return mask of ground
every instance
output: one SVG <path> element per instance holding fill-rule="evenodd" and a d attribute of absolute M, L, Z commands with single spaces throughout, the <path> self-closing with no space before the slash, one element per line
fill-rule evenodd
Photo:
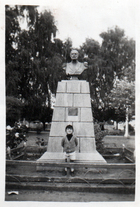
<path fill-rule="evenodd" d="M 19 195 L 13 195 L 15 194 L 9 195 L 6 192 L 6 196 L 5 200 L 8 201 L 49 201 L 60 202 L 58 201 L 65 202 L 82 202 L 101 201 L 134 201 L 134 194 L 124 194 L 106 193 L 101 193 L 83 192 L 77 192 L 51 191 L 38 191 L 24 190 L 20 190 L 19 193 Z"/>
<path fill-rule="evenodd" d="M 132 194 L 128 194 L 104 193 L 81 192 L 79 192 L 54 191 L 28 190 L 18 190 L 19 194 L 17 195 L 14 194 L 8 195 L 9 190 L 7 188 L 5 195 L 5 200 L 8 201 L 50 201 L 73 202 L 80 202 L 101 201 L 134 201 L 136 195 Z M 122 147 L 123 143 L 127 148 L 135 149 L 135 141 L 134 137 L 128 138 L 113 136 L 108 136 L 104 138 L 104 145 L 108 147 Z M 43 138 L 47 144 L 48 140 L 49 132 L 41 132 L 41 134 L 36 134 L 36 132 L 29 132 L 27 140 L 27 146 L 37 146 L 36 141 L 37 141 L 37 137 Z M 10 171 L 14 173 L 14 169 L 10 169 L 12 170 Z M 23 144 L 24 143 L 19 144 L 22 146 Z"/>
<path fill-rule="evenodd" d="M 122 148 L 123 143 L 125 146 L 126 147 L 131 149 L 135 149 L 135 137 L 133 136 L 129 137 L 131 138 L 126 138 L 122 136 L 107 136 L 103 139 L 104 143 L 104 146 L 108 147 L 112 148 L 110 147 L 115 147 Z M 45 142 L 48 143 L 49 131 L 45 131 L 44 133 L 44 131 L 39 134 L 38 134 L 35 132 L 30 132 L 28 133 L 27 142 L 27 146 L 37 146 L 36 142 L 38 139 L 36 138 L 44 139 Z M 23 146 L 23 143 L 21 143 L 20 146 Z"/>

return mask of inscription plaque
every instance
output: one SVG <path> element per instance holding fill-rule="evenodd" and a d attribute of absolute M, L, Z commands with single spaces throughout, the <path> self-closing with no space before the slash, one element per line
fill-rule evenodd
<path fill-rule="evenodd" d="M 73 108 L 68 108 L 68 116 L 78 116 L 78 108 L 72 107 Z"/>

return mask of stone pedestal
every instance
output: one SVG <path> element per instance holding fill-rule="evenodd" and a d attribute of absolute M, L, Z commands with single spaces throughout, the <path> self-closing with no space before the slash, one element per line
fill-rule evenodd
<path fill-rule="evenodd" d="M 63 149 L 61 146 L 61 140 L 64 135 L 65 137 L 65 127 L 69 124 L 73 125 L 74 130 L 74 134 L 78 137 L 78 146 L 76 151 L 77 153 L 77 159 L 82 160 L 86 153 L 89 153 L 90 153 L 90 161 L 93 160 L 95 161 L 97 156 L 97 160 L 105 163 L 105 160 L 103 158 L 96 150 L 95 142 L 94 127 L 92 115 L 90 96 L 89 83 L 83 80 L 82 81 L 78 80 L 63 80 L 60 82 L 58 82 L 56 97 L 56 102 L 53 114 L 48 144 L 47 151 L 39 160 L 50 159 L 52 153 L 53 153 L 52 157 L 54 158 L 54 154 L 58 156 L 56 159 L 59 157 L 63 158 Z M 88 154 L 86 159 L 85 157 L 84 160 L 88 160 Z M 92 157 L 93 152 L 93 159 Z"/>

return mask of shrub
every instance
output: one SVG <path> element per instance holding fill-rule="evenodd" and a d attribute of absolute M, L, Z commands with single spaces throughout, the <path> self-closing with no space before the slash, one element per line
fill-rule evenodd
<path fill-rule="evenodd" d="M 129 125 L 129 132 L 134 132 L 135 131 L 134 127 L 130 124 Z"/>
<path fill-rule="evenodd" d="M 104 148 L 103 143 L 103 139 L 105 136 L 106 134 L 107 136 L 107 130 L 102 131 L 100 125 L 96 123 L 95 123 L 94 127 L 95 137 L 96 144 L 96 148 L 100 153 L 103 152 Z"/>
<path fill-rule="evenodd" d="M 134 127 L 130 124 L 128 125 L 129 129 L 129 134 L 131 135 L 135 135 L 135 131 Z M 125 125 L 124 127 L 124 132 L 125 130 Z"/>
<path fill-rule="evenodd" d="M 6 147 L 8 147 L 8 146 L 12 149 L 17 147 L 23 140 L 26 140 L 26 132 L 22 128 L 15 126 L 12 128 L 11 129 L 9 125 L 9 129 L 7 126 L 6 133 Z"/>
<path fill-rule="evenodd" d="M 118 135 L 123 136 L 124 135 L 124 131 L 120 130 L 115 130 L 115 129 L 112 131 L 108 131 L 108 135 Z"/>
<path fill-rule="evenodd" d="M 14 123 L 20 119 L 22 111 L 23 104 L 22 103 L 19 99 L 16 98 L 11 96 L 7 96 L 6 99 L 6 125 L 9 125 L 14 126 Z"/>

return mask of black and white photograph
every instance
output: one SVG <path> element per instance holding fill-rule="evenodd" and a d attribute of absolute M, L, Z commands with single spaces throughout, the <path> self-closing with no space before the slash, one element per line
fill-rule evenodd
<path fill-rule="evenodd" d="M 1 54 L 3 60 L 1 64 L 2 72 L 1 83 L 2 93 L 0 103 L 2 119 L 1 124 L 3 132 L 1 139 L 2 153 L 1 157 L 4 173 L 2 181 L 3 205 L 17 205 L 19 203 L 27 206 L 31 204 L 26 201 L 43 203 L 45 205 L 55 203 L 69 205 L 96 204 L 102 204 L 106 206 L 126 203 L 131 206 L 135 205 L 138 186 L 137 187 L 136 153 L 139 149 L 136 130 L 136 100 L 140 101 L 136 90 L 138 73 L 136 71 L 136 25 L 138 1 L 126 0 L 53 0 L 49 1 L 6 1 L 2 4 L 3 8 L 1 26 L 4 36 L 0 41 L 4 48 Z"/>

